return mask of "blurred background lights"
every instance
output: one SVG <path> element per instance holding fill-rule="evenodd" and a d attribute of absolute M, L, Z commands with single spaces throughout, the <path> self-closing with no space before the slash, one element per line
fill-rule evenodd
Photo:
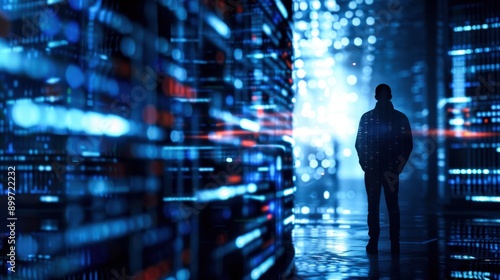
<path fill-rule="evenodd" d="M 373 50 L 367 47 L 376 43 L 376 36 L 367 26 L 375 24 L 375 18 L 364 9 L 373 2 L 360 0 L 354 1 L 342 1 L 326 0 L 324 1 L 296 1 L 296 9 L 301 11 L 300 18 L 296 17 L 294 38 L 296 51 L 299 55 L 294 62 L 295 88 L 297 95 L 295 110 L 294 130 L 297 148 L 294 153 L 299 182 L 308 185 L 317 180 L 326 172 L 330 174 L 334 173 L 342 178 L 360 178 L 362 174 L 358 167 L 352 151 L 358 122 L 362 112 L 368 110 L 370 99 L 373 95 L 369 93 L 372 71 L 371 65 L 374 59 Z M 335 169 L 340 156 L 343 161 L 339 170 Z"/>

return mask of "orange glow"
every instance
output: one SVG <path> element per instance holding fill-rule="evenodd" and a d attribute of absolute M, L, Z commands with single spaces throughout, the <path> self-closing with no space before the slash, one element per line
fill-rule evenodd
<path fill-rule="evenodd" d="M 411 133 L 416 136 L 436 136 L 440 135 L 451 138 L 479 138 L 496 137 L 500 136 L 500 132 L 476 132 L 465 130 L 459 131 L 448 129 L 444 130 L 433 129 L 429 130 L 416 130 Z"/>
<path fill-rule="evenodd" d="M 232 175 L 228 177 L 227 180 L 228 183 L 235 184 L 240 183 L 242 181 L 242 177 L 237 175 Z"/>
<path fill-rule="evenodd" d="M 174 121 L 174 117 L 170 112 L 166 111 L 160 111 L 159 114 L 159 122 L 162 126 L 166 127 L 170 127 L 172 126 Z"/>
<path fill-rule="evenodd" d="M 262 206 L 261 209 L 262 212 L 266 212 L 269 211 L 270 208 L 269 205 L 264 205 L 266 206 Z"/>
<path fill-rule="evenodd" d="M 164 276 L 170 272 L 171 268 L 170 262 L 169 260 L 165 260 L 156 265 L 151 266 L 140 272 L 132 279 L 143 280 L 155 280 L 160 279 L 160 277 Z"/>
<path fill-rule="evenodd" d="M 256 141 L 250 140 L 242 140 L 241 143 L 242 146 L 245 147 L 254 147 L 256 145 Z"/>
<path fill-rule="evenodd" d="M 175 79 L 169 77 L 162 80 L 162 89 L 164 94 L 168 96 L 175 97 L 191 99 L 192 98 L 196 98 L 197 95 L 196 90 L 188 86 L 182 84 L 175 80 Z"/>

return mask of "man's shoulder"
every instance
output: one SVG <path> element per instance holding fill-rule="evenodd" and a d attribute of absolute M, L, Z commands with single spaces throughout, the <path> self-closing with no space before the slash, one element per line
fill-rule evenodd
<path fill-rule="evenodd" d="M 374 114 L 375 110 L 376 109 L 371 109 L 373 110 L 370 110 L 366 112 L 362 115 L 362 118 L 365 118 Z"/>
<path fill-rule="evenodd" d="M 395 114 L 401 118 L 404 119 L 408 119 L 406 115 L 407 114 L 405 114 L 402 112 L 398 110 L 394 109 Z"/>

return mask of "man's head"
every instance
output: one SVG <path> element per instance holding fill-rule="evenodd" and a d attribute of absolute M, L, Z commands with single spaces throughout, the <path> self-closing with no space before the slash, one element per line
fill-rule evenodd
<path fill-rule="evenodd" d="M 392 98 L 391 88 L 386 84 L 380 84 L 376 87 L 375 94 L 375 99 L 379 101 L 382 100 L 391 100 Z"/>

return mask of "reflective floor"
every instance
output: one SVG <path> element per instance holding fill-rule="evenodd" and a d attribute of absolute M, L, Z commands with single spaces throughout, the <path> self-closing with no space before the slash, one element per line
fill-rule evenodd
<path fill-rule="evenodd" d="M 296 252 L 296 264 L 298 276 L 304 279 L 500 279 L 500 257 L 499 253 L 500 217 L 494 212 L 474 213 L 470 211 L 460 212 L 443 212 L 437 205 L 424 199 L 424 192 L 417 184 L 413 185 L 408 182 L 403 182 L 400 189 L 401 231 L 401 253 L 398 258 L 390 255 L 390 244 L 388 232 L 388 218 L 383 194 L 381 198 L 381 231 L 378 256 L 373 257 L 366 254 L 365 247 L 368 239 L 366 221 L 366 195 L 362 181 L 344 181 L 336 183 L 331 179 L 324 179 L 318 183 L 308 186 L 303 186 L 302 191 L 297 193 L 295 212 L 297 216 L 296 225 L 293 233 Z"/>

